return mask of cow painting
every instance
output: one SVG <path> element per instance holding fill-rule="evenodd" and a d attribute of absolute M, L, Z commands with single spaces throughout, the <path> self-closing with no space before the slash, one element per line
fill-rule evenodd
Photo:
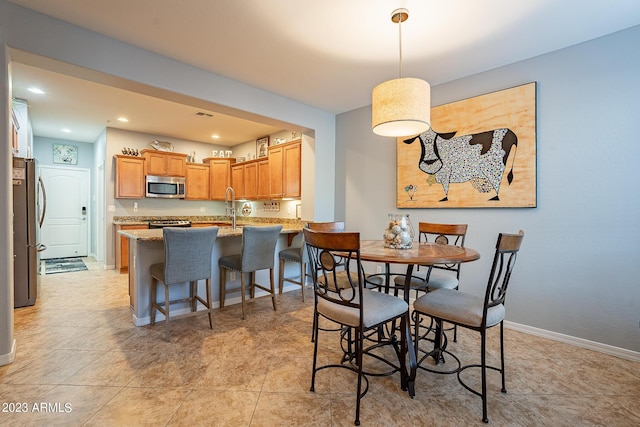
<path fill-rule="evenodd" d="M 499 201 L 500 184 L 505 170 L 508 157 L 513 147 L 517 150 L 517 135 L 507 128 L 502 128 L 479 133 L 454 137 L 456 132 L 446 133 L 437 133 L 431 129 L 415 137 L 403 141 L 407 144 L 412 144 L 416 139 L 421 142 L 421 155 L 418 165 L 420 170 L 435 177 L 436 182 L 442 185 L 445 195 L 440 201 L 448 201 L 449 184 L 470 182 L 477 191 L 485 194 L 494 189 L 497 195 L 489 200 Z M 507 177 L 509 185 L 513 179 L 513 160 L 511 169 Z"/>

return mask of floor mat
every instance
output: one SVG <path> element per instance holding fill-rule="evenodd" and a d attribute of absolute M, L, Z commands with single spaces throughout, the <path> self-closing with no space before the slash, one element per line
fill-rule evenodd
<path fill-rule="evenodd" d="M 62 273 L 87 270 L 87 266 L 86 266 L 81 258 L 75 257 L 69 258 L 57 258 L 49 259 L 45 260 L 45 274 L 49 274 Z"/>

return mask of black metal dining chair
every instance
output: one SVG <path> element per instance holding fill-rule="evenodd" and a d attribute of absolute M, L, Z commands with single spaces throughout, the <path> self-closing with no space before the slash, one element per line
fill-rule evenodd
<path fill-rule="evenodd" d="M 469 391 L 481 397 L 484 423 L 488 422 L 487 407 L 487 391 L 486 370 L 491 369 L 501 373 L 502 392 L 506 394 L 504 352 L 504 336 L 505 298 L 519 250 L 525 233 L 521 229 L 518 234 L 498 234 L 496 249 L 484 297 L 477 296 L 453 289 L 438 289 L 423 295 L 414 302 L 414 312 L 418 317 L 427 316 L 434 320 L 436 337 L 434 349 L 424 350 L 419 347 L 422 336 L 418 336 L 418 328 L 414 329 L 415 333 L 414 342 L 417 354 L 422 354 L 418 361 L 418 368 L 431 372 L 449 374 L 455 373 L 460 383 Z M 444 321 L 463 328 L 479 332 L 481 337 L 481 363 L 462 366 L 459 358 L 446 349 L 447 344 L 442 325 Z M 501 363 L 500 367 L 488 366 L 486 362 L 486 347 L 487 329 L 500 325 L 500 349 Z M 469 368 L 481 368 L 481 390 L 472 389 L 460 375 Z M 444 362 L 443 353 L 451 356 L 457 365 L 453 369 L 444 371 L 426 363 L 433 361 L 436 365 Z"/>
<path fill-rule="evenodd" d="M 316 376 L 319 371 L 329 368 L 345 368 L 357 373 L 357 387 L 355 425 L 360 425 L 360 400 L 367 393 L 369 384 L 366 376 L 385 375 L 401 371 L 401 385 L 406 388 L 407 380 L 406 364 L 409 306 L 405 301 L 399 298 L 365 288 L 365 276 L 360 257 L 360 234 L 356 232 L 320 232 L 304 228 L 304 235 L 313 277 L 315 298 L 314 313 L 314 349 L 311 391 L 315 391 Z M 350 345 L 339 363 L 330 363 L 318 367 L 319 327 L 320 316 L 341 325 L 340 333 L 348 333 Z M 381 335 L 371 344 L 368 340 L 365 347 L 366 332 L 399 320 L 402 329 L 400 343 L 394 333 L 385 337 Z M 373 373 L 364 371 L 364 355 L 390 366 L 391 370 L 384 373 Z M 391 346 L 394 350 L 398 360 L 394 362 L 380 356 L 374 351 L 384 346 Z M 338 263 L 345 260 L 342 270 L 338 271 Z M 338 276 L 342 277 L 338 285 Z"/>

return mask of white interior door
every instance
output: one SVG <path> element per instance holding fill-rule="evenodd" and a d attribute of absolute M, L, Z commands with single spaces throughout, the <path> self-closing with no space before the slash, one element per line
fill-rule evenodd
<path fill-rule="evenodd" d="M 41 259 L 88 256 L 88 229 L 89 189 L 90 175 L 88 170 L 82 169 L 63 168 L 47 166 L 41 166 L 40 171 L 46 191 L 47 197 L 46 213 L 40 236 L 42 243 L 48 248 L 40 254 Z"/>

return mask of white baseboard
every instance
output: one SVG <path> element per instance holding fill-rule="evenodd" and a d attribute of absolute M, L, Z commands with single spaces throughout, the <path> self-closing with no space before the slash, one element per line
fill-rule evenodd
<path fill-rule="evenodd" d="M 552 340 L 603 353 L 637 362 L 640 362 L 640 352 L 638 352 L 609 345 L 571 336 L 537 328 L 512 322 L 506 321 L 504 323 L 506 328 Z"/>
<path fill-rule="evenodd" d="M 15 360 L 16 350 L 16 340 L 14 339 L 12 343 L 11 349 L 10 353 L 6 354 L 0 355 L 0 366 L 6 365 L 11 363 Z"/>

